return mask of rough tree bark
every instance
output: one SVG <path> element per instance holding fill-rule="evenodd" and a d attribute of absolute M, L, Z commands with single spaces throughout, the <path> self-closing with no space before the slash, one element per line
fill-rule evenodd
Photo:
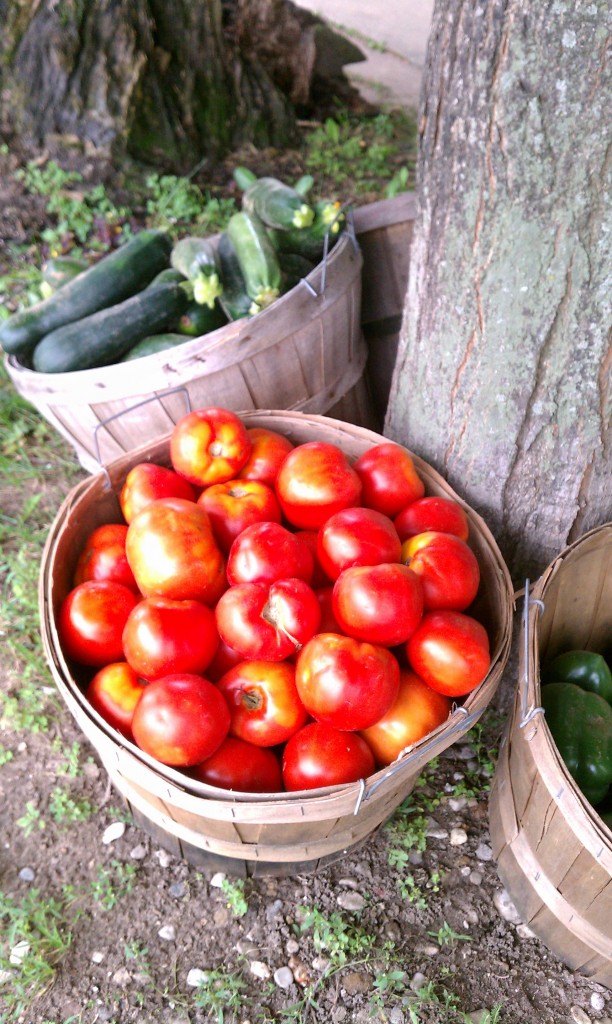
<path fill-rule="evenodd" d="M 342 63 L 362 59 L 361 51 L 329 29 L 320 19 L 284 0 L 99 0 L 8 0 L 0 6 L 0 56 L 2 125 L 5 130 L 24 136 L 42 147 L 52 135 L 73 135 L 102 153 L 109 151 L 119 160 L 125 151 L 136 158 L 180 172 L 188 171 L 205 156 L 213 162 L 229 150 L 251 141 L 257 147 L 285 145 L 296 138 L 296 106 L 307 101 L 321 64 L 322 47 L 332 39 L 332 74 L 342 79 Z"/>
<path fill-rule="evenodd" d="M 606 201 L 610 168 L 609 10 L 605 0 L 580 5 L 571 0 L 436 0 L 422 94 L 418 213 L 414 229 L 407 299 L 384 432 L 426 457 L 492 526 L 517 583 L 536 576 L 563 547 L 591 527 L 612 518 L 610 293 L 610 205 Z"/>

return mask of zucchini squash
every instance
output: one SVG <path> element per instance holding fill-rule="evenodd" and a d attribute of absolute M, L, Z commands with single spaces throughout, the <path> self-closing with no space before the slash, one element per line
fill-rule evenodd
<path fill-rule="evenodd" d="M 159 229 L 141 231 L 117 249 L 105 256 L 41 302 L 15 313 L 0 325 L 0 344 L 5 352 L 28 359 L 41 338 L 53 331 L 105 308 L 116 305 L 142 289 L 168 262 L 172 244 L 167 234 Z"/>
<path fill-rule="evenodd" d="M 316 262 L 323 258 L 326 235 L 328 239 L 328 250 L 331 249 L 340 236 L 345 220 L 345 216 L 342 212 L 340 202 L 330 200 L 320 200 L 315 203 L 315 219 L 309 227 L 300 230 L 292 229 L 281 230 L 275 229 L 269 229 L 269 235 L 274 247 L 279 254 L 290 253 L 296 253 Z"/>
<path fill-rule="evenodd" d="M 301 194 L 290 186 L 274 178 L 263 177 L 250 184 L 242 196 L 242 209 L 248 213 L 257 215 L 267 227 L 279 229 L 302 229 L 308 227 L 313 222 L 315 215 L 314 211 Z"/>
<path fill-rule="evenodd" d="M 67 372 L 108 365 L 116 362 L 141 339 L 164 330 L 175 324 L 188 306 L 189 300 L 184 284 L 166 283 L 150 289 L 146 289 L 116 305 L 99 311 L 89 316 L 58 328 L 45 336 L 37 345 L 33 354 L 33 369 L 43 373 Z"/>
<path fill-rule="evenodd" d="M 237 260 L 244 279 L 246 292 L 253 301 L 249 311 L 252 316 L 269 305 L 279 296 L 282 284 L 282 274 L 277 254 L 267 234 L 265 226 L 257 215 L 241 210 L 230 217 L 226 229 L 228 237 L 236 253 Z"/>
<path fill-rule="evenodd" d="M 171 283 L 181 283 L 186 281 L 186 278 L 177 270 L 171 267 L 167 267 L 160 271 L 150 282 L 147 286 L 147 288 L 155 287 L 160 284 Z"/>
<path fill-rule="evenodd" d="M 233 321 L 249 316 L 252 304 L 252 300 L 246 290 L 246 285 L 234 247 L 225 230 L 219 237 L 217 249 L 223 283 L 223 293 L 218 300 L 228 320 Z"/>
<path fill-rule="evenodd" d="M 125 362 L 140 358 L 185 344 L 190 338 L 184 334 L 170 333 L 160 333 L 162 334 L 150 335 L 138 342 L 121 358 L 120 362 Z"/>
<path fill-rule="evenodd" d="M 191 301 L 175 326 L 176 331 L 184 336 L 195 337 L 206 334 L 226 324 L 227 318 L 218 301 L 211 307 Z"/>
<path fill-rule="evenodd" d="M 246 191 L 247 188 L 257 180 L 257 176 L 252 171 L 245 167 L 241 166 L 237 166 L 233 172 L 233 177 L 238 187 L 242 191 Z"/>
<path fill-rule="evenodd" d="M 216 250 L 210 239 L 189 236 L 177 241 L 172 249 L 170 260 L 172 267 L 180 272 L 193 286 L 193 298 L 199 304 L 207 305 L 211 310 L 222 291 L 222 284 Z"/>

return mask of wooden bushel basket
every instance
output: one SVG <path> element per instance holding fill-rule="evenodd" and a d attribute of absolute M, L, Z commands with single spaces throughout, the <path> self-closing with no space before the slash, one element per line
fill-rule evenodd
<path fill-rule="evenodd" d="M 364 374 L 368 351 L 360 325 L 362 255 L 351 222 L 324 260 L 303 280 L 255 317 L 236 321 L 177 347 L 132 361 L 68 373 L 44 374 L 23 367 L 15 356 L 5 357 L 5 365 L 16 389 L 73 446 L 83 467 L 94 474 L 101 468 L 93 438 L 97 435 L 104 464 L 170 431 L 185 410 L 185 401 L 168 390 L 186 388 L 192 408 L 214 405 L 237 410 L 264 408 L 287 409 L 333 416 L 371 428 L 377 425 Z M 160 396 L 154 406 L 142 404 L 150 397 Z M 108 423 L 103 432 L 98 431 L 101 423 Z"/>
<path fill-rule="evenodd" d="M 490 827 L 493 850 L 501 879 L 520 914 L 537 936 L 568 966 L 612 989 L 612 833 L 578 789 L 559 755 L 540 706 L 540 665 L 565 650 L 586 649 L 602 652 L 609 646 L 612 633 L 612 522 L 592 530 L 562 552 L 525 597 L 519 663 L 519 685 L 500 754 L 490 798 Z"/>
<path fill-rule="evenodd" d="M 244 876 L 312 871 L 360 846 L 392 813 L 409 793 L 426 763 L 467 732 L 490 703 L 509 655 L 512 617 L 512 587 L 507 569 L 494 540 L 482 519 L 466 505 L 434 470 L 415 456 L 415 463 L 429 493 L 454 497 L 467 512 L 471 544 L 480 562 L 482 582 L 472 613 L 487 627 L 491 641 L 492 667 L 484 680 L 449 717 L 445 723 L 405 753 L 399 761 L 361 782 L 312 791 L 263 795 L 229 792 L 190 779 L 179 771 L 160 764 L 110 728 L 85 700 L 81 687 L 89 678 L 62 656 L 56 625 L 59 605 L 71 588 L 75 561 L 90 530 L 104 522 L 121 521 L 118 493 L 129 468 L 143 460 L 168 464 L 169 435 L 113 462 L 106 470 L 79 483 L 65 499 L 50 530 L 42 558 L 39 595 L 42 639 L 50 668 L 63 700 L 99 755 L 115 787 L 124 796 L 136 820 L 164 846 L 194 864 Z M 377 433 L 324 417 L 280 411 L 240 412 L 247 427 L 265 427 L 285 434 L 292 442 L 325 441 L 339 445 L 351 460 L 383 439 Z"/>

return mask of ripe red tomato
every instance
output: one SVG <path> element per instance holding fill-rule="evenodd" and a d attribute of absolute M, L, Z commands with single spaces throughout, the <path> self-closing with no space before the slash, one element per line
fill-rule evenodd
<path fill-rule="evenodd" d="M 350 507 L 331 515 L 320 528 L 317 537 L 317 555 L 322 568 L 331 580 L 336 580 L 342 571 L 351 566 L 375 565 L 387 562 L 399 563 L 401 554 L 401 542 L 391 519 L 385 515 L 372 509 L 360 507 Z"/>
<path fill-rule="evenodd" d="M 270 583 L 282 578 L 299 578 L 309 583 L 312 577 L 314 565 L 311 553 L 307 545 L 300 538 L 278 523 L 267 522 L 253 524 L 243 530 L 233 543 L 228 556 L 227 565 L 227 579 L 230 585 L 251 582 L 265 582 Z"/>
<path fill-rule="evenodd" d="M 215 541 L 207 513 L 195 503 L 176 498 L 155 500 L 135 517 L 129 525 L 126 543 L 127 557 L 141 592 L 148 597 L 156 596 L 179 600 L 192 599 L 213 605 L 226 586 L 224 558 Z"/>
<path fill-rule="evenodd" d="M 107 580 L 84 582 L 71 590 L 60 606 L 57 625 L 61 647 L 66 657 L 82 664 L 97 667 L 123 660 L 122 633 L 129 614 L 138 602 L 137 596 L 122 584 Z"/>
<path fill-rule="evenodd" d="M 319 603 L 313 591 L 303 580 L 293 578 L 278 580 L 271 583 L 249 583 L 232 585 L 218 600 L 215 610 L 215 618 L 219 634 L 226 643 L 247 658 L 281 661 L 298 651 L 303 644 L 313 636 L 319 627 L 321 614 Z"/>
<path fill-rule="evenodd" d="M 310 551 L 313 558 L 313 573 L 309 584 L 314 588 L 324 587 L 328 586 L 333 582 L 323 569 L 318 559 L 317 546 L 318 531 L 314 530 L 296 530 L 294 535 L 306 544 Z"/>
<path fill-rule="evenodd" d="M 389 647 L 401 644 L 410 637 L 420 622 L 423 612 L 423 588 L 420 578 L 408 568 L 398 563 L 385 563 L 380 565 L 354 566 L 343 571 L 334 584 L 332 600 L 333 612 L 342 632 L 357 639 Z"/>
<path fill-rule="evenodd" d="M 400 686 L 396 701 L 379 721 L 361 733 L 373 753 L 378 765 L 385 766 L 396 760 L 405 749 L 416 743 L 446 721 L 451 711 L 452 699 L 432 689 L 414 671 L 403 669 L 400 675 Z"/>
<path fill-rule="evenodd" d="M 399 665 L 393 654 L 386 648 L 335 633 L 318 633 L 302 649 L 296 661 L 296 685 L 299 696 L 308 713 L 316 720 L 341 730 L 362 730 L 373 724 L 386 712 L 396 697 L 399 685 Z"/>
<path fill-rule="evenodd" d="M 139 675 L 148 680 L 179 672 L 203 674 L 214 657 L 219 639 L 213 611 L 201 602 L 189 599 L 147 598 L 138 603 L 128 617 L 123 633 L 123 647 L 126 660 Z"/>
<path fill-rule="evenodd" d="M 222 551 L 228 553 L 234 540 L 247 527 L 255 523 L 268 522 L 280 523 L 282 516 L 280 506 L 274 490 L 265 483 L 251 480 L 232 480 L 209 486 L 200 495 L 197 502 L 208 514 L 214 535 Z"/>
<path fill-rule="evenodd" d="M 427 611 L 417 628 L 408 641 L 406 647 L 408 660 L 413 670 L 434 690 L 452 697 L 464 695 L 470 692 L 484 680 L 490 666 L 489 640 L 485 628 L 474 618 L 464 613 L 451 610 Z"/>
<path fill-rule="evenodd" d="M 317 588 L 315 591 L 321 610 L 321 620 L 319 628 L 319 632 L 334 633 L 341 633 L 343 632 L 334 614 L 333 607 L 333 586 L 329 585 L 328 586 Z"/>
<path fill-rule="evenodd" d="M 204 487 L 232 479 L 245 465 L 251 453 L 251 442 L 244 423 L 234 412 L 224 408 L 211 406 L 188 413 L 178 421 L 172 432 L 170 440 L 170 458 L 174 470 L 192 483 Z"/>
<path fill-rule="evenodd" d="M 425 610 L 444 609 L 465 610 L 475 598 L 479 588 L 480 576 L 479 564 L 476 556 L 466 542 L 453 534 L 429 531 L 407 539 L 402 546 L 402 561 L 420 577 L 423 586 L 424 606 Z"/>
<path fill-rule="evenodd" d="M 335 729 L 325 724 L 315 722 L 306 725 L 289 739 L 284 748 L 282 769 L 284 786 L 287 791 L 309 790 L 321 787 L 348 784 L 370 776 L 375 768 L 374 757 L 368 745 L 359 734 Z"/>
<path fill-rule="evenodd" d="M 266 428 L 255 427 L 246 429 L 252 445 L 250 457 L 236 476 L 240 479 L 256 480 L 274 486 L 280 467 L 286 456 L 294 447 L 290 440 L 277 432 Z"/>
<path fill-rule="evenodd" d="M 89 580 L 110 580 L 121 583 L 137 594 L 138 586 L 127 559 L 126 546 L 127 525 L 110 523 L 99 526 L 90 533 L 87 539 L 76 564 L 73 582 L 75 586 Z"/>
<path fill-rule="evenodd" d="M 129 471 L 119 495 L 120 506 L 125 520 L 129 524 L 135 516 L 153 500 L 170 497 L 175 497 L 191 501 L 196 501 L 196 491 L 190 483 L 171 469 L 154 463 L 139 463 Z"/>
<path fill-rule="evenodd" d="M 102 667 L 92 678 L 85 691 L 85 695 L 93 707 L 106 722 L 128 739 L 132 739 L 131 723 L 134 711 L 146 684 L 126 662 L 115 662 Z"/>
<path fill-rule="evenodd" d="M 333 514 L 343 508 L 360 504 L 361 492 L 360 480 L 343 451 L 335 445 L 324 442 L 307 442 L 296 447 L 287 455 L 280 469 L 276 482 L 276 490 L 284 516 L 294 526 L 304 529 L 317 529 Z"/>
<path fill-rule="evenodd" d="M 188 767 L 198 764 L 210 757 L 226 738 L 229 729 L 230 715 L 226 701 L 213 683 L 198 674 L 176 673 L 157 679 L 146 686 L 135 709 L 132 721 L 132 731 L 136 744 L 150 756 L 169 766 Z"/>
<path fill-rule="evenodd" d="M 391 442 L 384 442 L 370 448 L 360 456 L 354 464 L 354 469 L 362 482 L 362 505 L 378 510 L 393 520 L 405 506 L 422 497 L 425 491 L 425 486 L 416 469 L 412 458 L 408 451 L 399 445 Z"/>
<path fill-rule="evenodd" d="M 212 756 L 189 771 L 190 776 L 209 785 L 228 790 L 253 793 L 273 793 L 282 791 L 282 776 L 280 762 L 275 752 L 266 747 L 258 746 L 233 736 L 228 736 Z"/>
<path fill-rule="evenodd" d="M 435 531 L 453 534 L 466 541 L 469 534 L 469 524 L 467 515 L 461 505 L 451 499 L 439 496 L 430 495 L 417 499 L 407 506 L 395 517 L 394 524 L 402 543 L 409 538 L 423 532 L 430 531 Z"/>
<path fill-rule="evenodd" d="M 229 645 L 220 637 L 219 638 L 216 653 L 206 670 L 206 677 L 212 681 L 215 682 L 232 667 L 244 660 L 244 656 Z"/>
<path fill-rule="evenodd" d="M 272 662 L 264 660 L 244 661 L 228 671 L 217 683 L 219 691 L 224 697 L 230 710 L 231 718 L 230 734 L 259 746 L 270 747 L 283 743 L 307 722 L 308 715 L 300 700 L 296 687 L 294 666 L 288 662 Z"/>

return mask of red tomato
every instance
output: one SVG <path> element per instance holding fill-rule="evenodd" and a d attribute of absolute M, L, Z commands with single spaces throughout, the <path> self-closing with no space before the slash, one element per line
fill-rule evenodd
<path fill-rule="evenodd" d="M 235 540 L 229 552 L 227 563 L 227 579 L 230 585 L 251 582 L 265 582 L 270 583 L 282 578 L 299 578 L 309 583 L 312 577 L 314 565 L 311 553 L 307 545 L 297 536 L 280 524 L 271 522 L 253 524 L 245 529 Z"/>
<path fill-rule="evenodd" d="M 321 610 L 321 620 L 319 628 L 319 632 L 335 633 L 342 633 L 342 630 L 334 614 L 333 607 L 333 586 L 319 587 L 315 591 Z"/>
<path fill-rule="evenodd" d="M 394 524 L 402 542 L 417 534 L 428 531 L 435 531 L 453 534 L 466 541 L 469 534 L 469 524 L 467 515 L 461 505 L 451 499 L 438 496 L 425 496 L 410 503 L 395 517 Z"/>
<path fill-rule="evenodd" d="M 296 530 L 294 535 L 306 544 L 310 551 L 313 558 L 313 563 L 314 567 L 310 585 L 314 588 L 324 587 L 328 586 L 333 582 L 324 570 L 319 561 L 317 550 L 317 545 L 318 531 L 314 530 Z"/>
<path fill-rule="evenodd" d="M 423 586 L 424 606 L 426 610 L 443 609 L 465 610 L 477 596 L 480 579 L 479 564 L 475 554 L 464 540 L 452 534 L 432 531 L 420 534 L 406 540 L 402 546 L 402 561 L 420 577 Z"/>
<path fill-rule="evenodd" d="M 282 791 L 282 776 L 280 763 L 275 753 L 270 748 L 258 746 L 236 737 L 228 736 L 212 756 L 200 764 L 191 769 L 189 773 L 192 777 L 209 785 L 228 790 L 255 793 L 273 793 Z"/>
<path fill-rule="evenodd" d="M 268 522 L 280 523 L 282 517 L 278 500 L 272 488 L 258 481 L 246 480 L 232 480 L 209 486 L 200 495 L 197 502 L 208 514 L 215 537 L 221 549 L 227 554 L 237 536 L 247 527 L 255 523 Z"/>
<path fill-rule="evenodd" d="M 206 511 L 194 503 L 176 498 L 155 500 L 135 517 L 129 525 L 126 543 L 127 556 L 141 592 L 147 597 L 159 596 L 177 600 L 192 599 L 213 605 L 226 586 L 224 558 L 216 543 Z"/>
<path fill-rule="evenodd" d="M 166 765 L 178 767 L 189 767 L 200 763 L 212 755 L 226 737 L 229 729 L 230 715 L 227 703 L 215 685 L 202 676 L 188 673 L 179 673 L 165 676 L 150 683 L 146 686 L 135 709 L 132 721 L 132 731 L 136 744 L 149 755 Z"/>
<path fill-rule="evenodd" d="M 357 639 L 389 647 L 401 644 L 410 637 L 420 622 L 423 612 L 423 586 L 418 576 L 405 566 L 398 563 L 386 563 L 380 565 L 354 566 L 343 571 L 334 584 L 332 600 L 333 612 L 342 632 Z"/>
<path fill-rule="evenodd" d="M 217 683 L 218 689 L 225 699 L 230 710 L 231 718 L 230 734 L 259 746 L 268 747 L 283 743 L 307 722 L 308 715 L 299 698 L 295 682 L 295 668 L 288 662 L 272 662 L 264 660 L 244 661 L 228 671 Z"/>
<path fill-rule="evenodd" d="M 241 653 L 246 658 L 280 661 L 295 653 L 319 628 L 321 614 L 318 600 L 309 585 L 302 580 L 294 578 L 278 580 L 271 583 L 249 583 L 232 585 L 220 598 L 215 609 L 215 617 L 218 631 L 225 643 Z"/>
<path fill-rule="evenodd" d="M 427 611 L 418 627 L 407 642 L 406 649 L 410 666 L 434 690 L 452 697 L 464 695 L 470 692 L 483 681 L 490 667 L 489 640 L 486 630 L 478 621 L 464 613 L 451 610 Z"/>
<path fill-rule="evenodd" d="M 391 442 L 385 442 L 374 446 L 362 454 L 353 465 L 362 483 L 362 504 L 379 511 L 393 519 L 407 505 L 423 496 L 425 491 L 424 484 L 416 469 L 412 458 L 408 451 L 399 445 Z"/>
<path fill-rule="evenodd" d="M 249 458 L 244 466 L 236 476 L 240 479 L 256 480 L 274 486 L 280 467 L 286 456 L 294 447 L 291 441 L 275 431 L 264 428 L 254 427 L 247 430 L 252 446 Z"/>
<path fill-rule="evenodd" d="M 121 583 L 137 594 L 138 586 L 126 556 L 126 545 L 127 525 L 109 523 L 94 529 L 87 539 L 77 562 L 73 581 L 75 586 L 89 580 L 110 580 Z"/>
<path fill-rule="evenodd" d="M 304 529 L 317 529 L 333 514 L 343 508 L 360 504 L 361 492 L 361 481 L 342 450 L 333 444 L 322 442 L 307 442 L 296 447 L 287 455 L 277 476 L 276 489 L 284 516 L 294 526 Z"/>
<path fill-rule="evenodd" d="M 374 757 L 367 743 L 356 733 L 337 730 L 327 725 L 316 722 L 306 725 L 289 739 L 284 749 L 282 769 L 284 786 L 287 791 L 296 791 L 336 785 L 348 784 L 370 776 L 375 768 Z"/>
<path fill-rule="evenodd" d="M 400 687 L 396 701 L 379 721 L 361 733 L 373 753 L 378 765 L 385 766 L 396 760 L 405 749 L 416 743 L 446 721 L 451 711 L 452 703 L 450 698 L 432 689 L 420 677 L 410 670 L 403 669 L 400 675 Z"/>
<path fill-rule="evenodd" d="M 134 711 L 146 684 L 126 662 L 115 662 L 102 667 L 91 680 L 85 691 L 85 695 L 93 707 L 106 722 L 128 739 L 132 739 L 131 723 Z"/>
<path fill-rule="evenodd" d="M 196 501 L 196 491 L 190 483 L 171 469 L 154 463 L 139 463 L 129 471 L 119 495 L 120 506 L 125 520 L 129 524 L 135 516 L 153 500 L 170 497 L 175 497 L 191 501 Z"/>
<path fill-rule="evenodd" d="M 138 602 L 137 596 L 122 584 L 106 580 L 84 582 L 71 590 L 60 606 L 57 625 L 61 647 L 66 657 L 82 664 L 97 667 L 123 660 L 122 633 L 129 614 Z"/>
<path fill-rule="evenodd" d="M 394 562 L 399 563 L 401 554 L 401 542 L 391 519 L 373 509 L 358 507 L 351 507 L 340 511 L 329 517 L 319 530 L 317 538 L 317 555 L 323 569 L 331 580 L 336 580 L 342 571 L 350 566 L 365 565 L 375 565 L 386 562 Z"/>
<path fill-rule="evenodd" d="M 298 656 L 296 667 L 296 685 L 299 696 L 308 713 L 316 720 L 341 730 L 362 730 L 373 724 L 386 712 L 396 697 L 399 685 L 399 666 L 395 657 L 388 649 L 334 633 L 319 633 L 305 645 Z"/>
<path fill-rule="evenodd" d="M 128 617 L 123 633 L 123 647 L 126 660 L 139 675 L 148 680 L 179 672 L 203 674 L 214 657 L 219 640 L 214 614 L 210 608 L 195 600 L 175 600 L 164 598 L 148 598 L 137 604 Z"/>
<path fill-rule="evenodd" d="M 180 419 L 173 429 L 170 440 L 170 458 L 174 470 L 192 483 L 204 487 L 232 479 L 245 465 L 251 453 L 251 442 L 244 423 L 234 412 L 224 408 L 211 406 L 191 412 Z"/>
<path fill-rule="evenodd" d="M 226 672 L 237 664 L 244 660 L 244 656 L 227 644 L 219 637 L 216 653 L 206 670 L 206 677 L 215 683 Z"/>

